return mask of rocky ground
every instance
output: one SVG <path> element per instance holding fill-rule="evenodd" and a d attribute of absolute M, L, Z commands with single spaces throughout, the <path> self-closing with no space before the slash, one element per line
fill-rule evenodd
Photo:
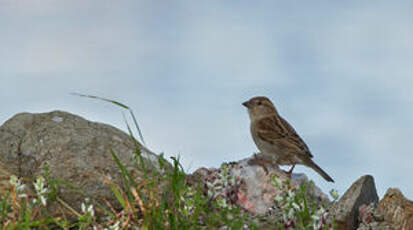
<path fill-rule="evenodd" d="M 87 191 L 87 194 L 75 192 L 78 190 L 64 189 L 60 192 L 61 197 L 70 205 L 77 208 L 86 196 L 99 200 L 112 203 L 116 209 L 115 198 L 105 182 L 105 178 L 115 181 L 121 181 L 121 175 L 118 168 L 114 163 L 109 154 L 103 154 L 114 150 L 118 155 L 120 160 L 132 174 L 137 181 L 143 181 L 142 174 L 135 166 L 133 162 L 135 144 L 127 134 L 111 126 L 86 120 L 78 116 L 65 112 L 55 111 L 50 113 L 36 114 L 24 113 L 16 115 L 0 126 L 0 189 L 2 193 L 10 189 L 9 180 L 11 174 L 29 180 L 41 174 L 46 164 L 50 169 L 50 176 L 68 181 L 81 191 Z M 293 174 L 290 187 L 298 187 L 303 184 L 307 184 L 309 196 L 313 197 L 318 204 L 330 204 L 329 216 L 335 217 L 338 229 L 391 229 L 404 230 L 413 229 L 413 203 L 404 197 L 401 191 L 395 188 L 390 188 L 381 200 L 377 195 L 373 176 L 367 175 L 361 177 L 351 185 L 344 195 L 334 202 L 330 202 L 328 197 L 315 185 L 309 182 L 304 174 Z M 219 168 L 201 168 L 187 178 L 189 185 L 200 181 L 204 183 L 205 193 L 213 191 L 213 199 L 223 198 L 232 205 L 238 205 L 248 212 L 258 215 L 271 217 L 268 213 L 278 212 L 274 205 L 274 201 L 283 191 L 283 187 L 274 186 L 274 177 L 278 178 L 276 182 L 282 184 L 289 180 L 285 172 L 276 167 L 267 168 L 268 172 L 258 165 L 251 158 L 229 163 L 225 163 Z M 143 147 L 143 157 L 150 170 L 159 170 L 158 156 Z"/>

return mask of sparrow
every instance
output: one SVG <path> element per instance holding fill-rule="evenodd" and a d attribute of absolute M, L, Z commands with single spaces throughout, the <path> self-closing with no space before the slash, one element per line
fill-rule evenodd
<path fill-rule="evenodd" d="M 312 160 L 313 156 L 308 147 L 290 124 L 282 117 L 279 114 L 273 103 L 267 98 L 267 97 L 260 96 L 254 97 L 241 104 L 247 107 L 251 123 L 250 124 L 250 129 L 252 137 L 257 147 L 264 156 L 269 157 L 279 165 L 292 165 L 292 168 L 286 173 L 290 176 L 296 164 L 304 165 L 313 169 L 318 173 L 326 180 L 330 182 L 335 182 L 332 178 L 316 164 Z"/>

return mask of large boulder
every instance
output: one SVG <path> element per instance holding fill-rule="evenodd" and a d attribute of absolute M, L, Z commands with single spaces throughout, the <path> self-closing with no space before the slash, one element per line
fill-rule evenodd
<path fill-rule="evenodd" d="M 0 180 L 0 188 L 6 186 L 10 173 L 20 177 L 30 187 L 32 181 L 38 176 L 44 174 L 44 168 L 47 164 L 52 178 L 63 180 L 72 186 L 62 186 L 58 196 L 73 208 L 79 209 L 85 197 L 89 197 L 99 202 L 107 200 L 115 207 L 119 207 L 108 185 L 104 180 L 104 177 L 122 186 L 121 173 L 110 152 L 112 150 L 116 153 L 120 160 L 132 174 L 138 184 L 142 179 L 142 172 L 136 166 L 135 154 L 136 147 L 130 136 L 118 129 L 108 125 L 86 120 L 79 116 L 60 111 L 52 111 L 54 112 L 36 114 L 28 113 L 17 114 L 3 124 L 0 128 Z M 149 170 L 157 170 L 158 164 L 157 156 L 141 146 L 142 156 Z"/>

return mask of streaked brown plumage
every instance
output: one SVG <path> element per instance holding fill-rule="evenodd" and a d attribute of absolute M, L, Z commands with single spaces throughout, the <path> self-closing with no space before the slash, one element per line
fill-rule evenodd
<path fill-rule="evenodd" d="M 250 128 L 253 139 L 258 149 L 264 154 L 273 158 L 278 165 L 292 165 L 292 168 L 289 173 L 291 173 L 296 164 L 301 164 L 310 167 L 320 174 L 326 181 L 335 182 L 332 178 L 317 165 L 312 161 L 313 156 L 305 143 L 299 136 L 291 125 L 279 115 L 273 103 L 267 97 L 254 97 L 242 104 L 247 107 L 251 122 Z"/>

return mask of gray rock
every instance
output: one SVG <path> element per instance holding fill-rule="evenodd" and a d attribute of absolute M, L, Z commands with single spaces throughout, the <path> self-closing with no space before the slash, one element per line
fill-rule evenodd
<path fill-rule="evenodd" d="M 293 173 L 292 176 L 292 181 L 299 187 L 305 184 L 307 186 L 308 200 L 316 199 L 315 200 L 315 201 L 317 205 L 322 203 L 326 204 L 330 203 L 329 197 L 318 187 L 316 186 L 314 182 L 309 180 L 307 176 L 303 173 L 296 173 L 298 174 Z"/>
<path fill-rule="evenodd" d="M 33 181 L 37 176 L 42 174 L 45 164 L 49 165 L 51 178 L 62 179 L 79 189 L 73 189 L 63 186 L 60 191 L 59 197 L 72 207 L 78 210 L 85 197 L 90 197 L 98 201 L 108 200 L 114 207 L 119 207 L 108 185 L 104 182 L 104 178 L 109 178 L 117 184 L 122 185 L 122 181 L 120 171 L 109 151 L 112 150 L 117 154 L 120 160 L 132 174 L 138 184 L 142 179 L 142 172 L 137 168 L 134 155 L 135 145 L 130 136 L 116 128 L 105 124 L 89 121 L 72 114 L 60 111 L 52 111 L 54 112 L 37 114 L 25 113 L 18 114 L 7 121 L 0 127 L 0 162 L 4 166 L 4 170 L 21 178 L 25 181 Z M 150 170 L 158 170 L 157 156 L 143 147 L 142 157 Z M 29 186 L 33 183 L 25 183 Z"/>
<path fill-rule="evenodd" d="M 368 205 L 372 203 L 375 204 L 378 202 L 378 197 L 373 177 L 369 175 L 365 175 L 358 179 L 345 193 L 334 206 L 332 212 L 335 216 L 338 227 L 338 229 L 343 230 L 348 230 L 357 229 L 358 224 L 359 208 L 362 204 Z"/>

